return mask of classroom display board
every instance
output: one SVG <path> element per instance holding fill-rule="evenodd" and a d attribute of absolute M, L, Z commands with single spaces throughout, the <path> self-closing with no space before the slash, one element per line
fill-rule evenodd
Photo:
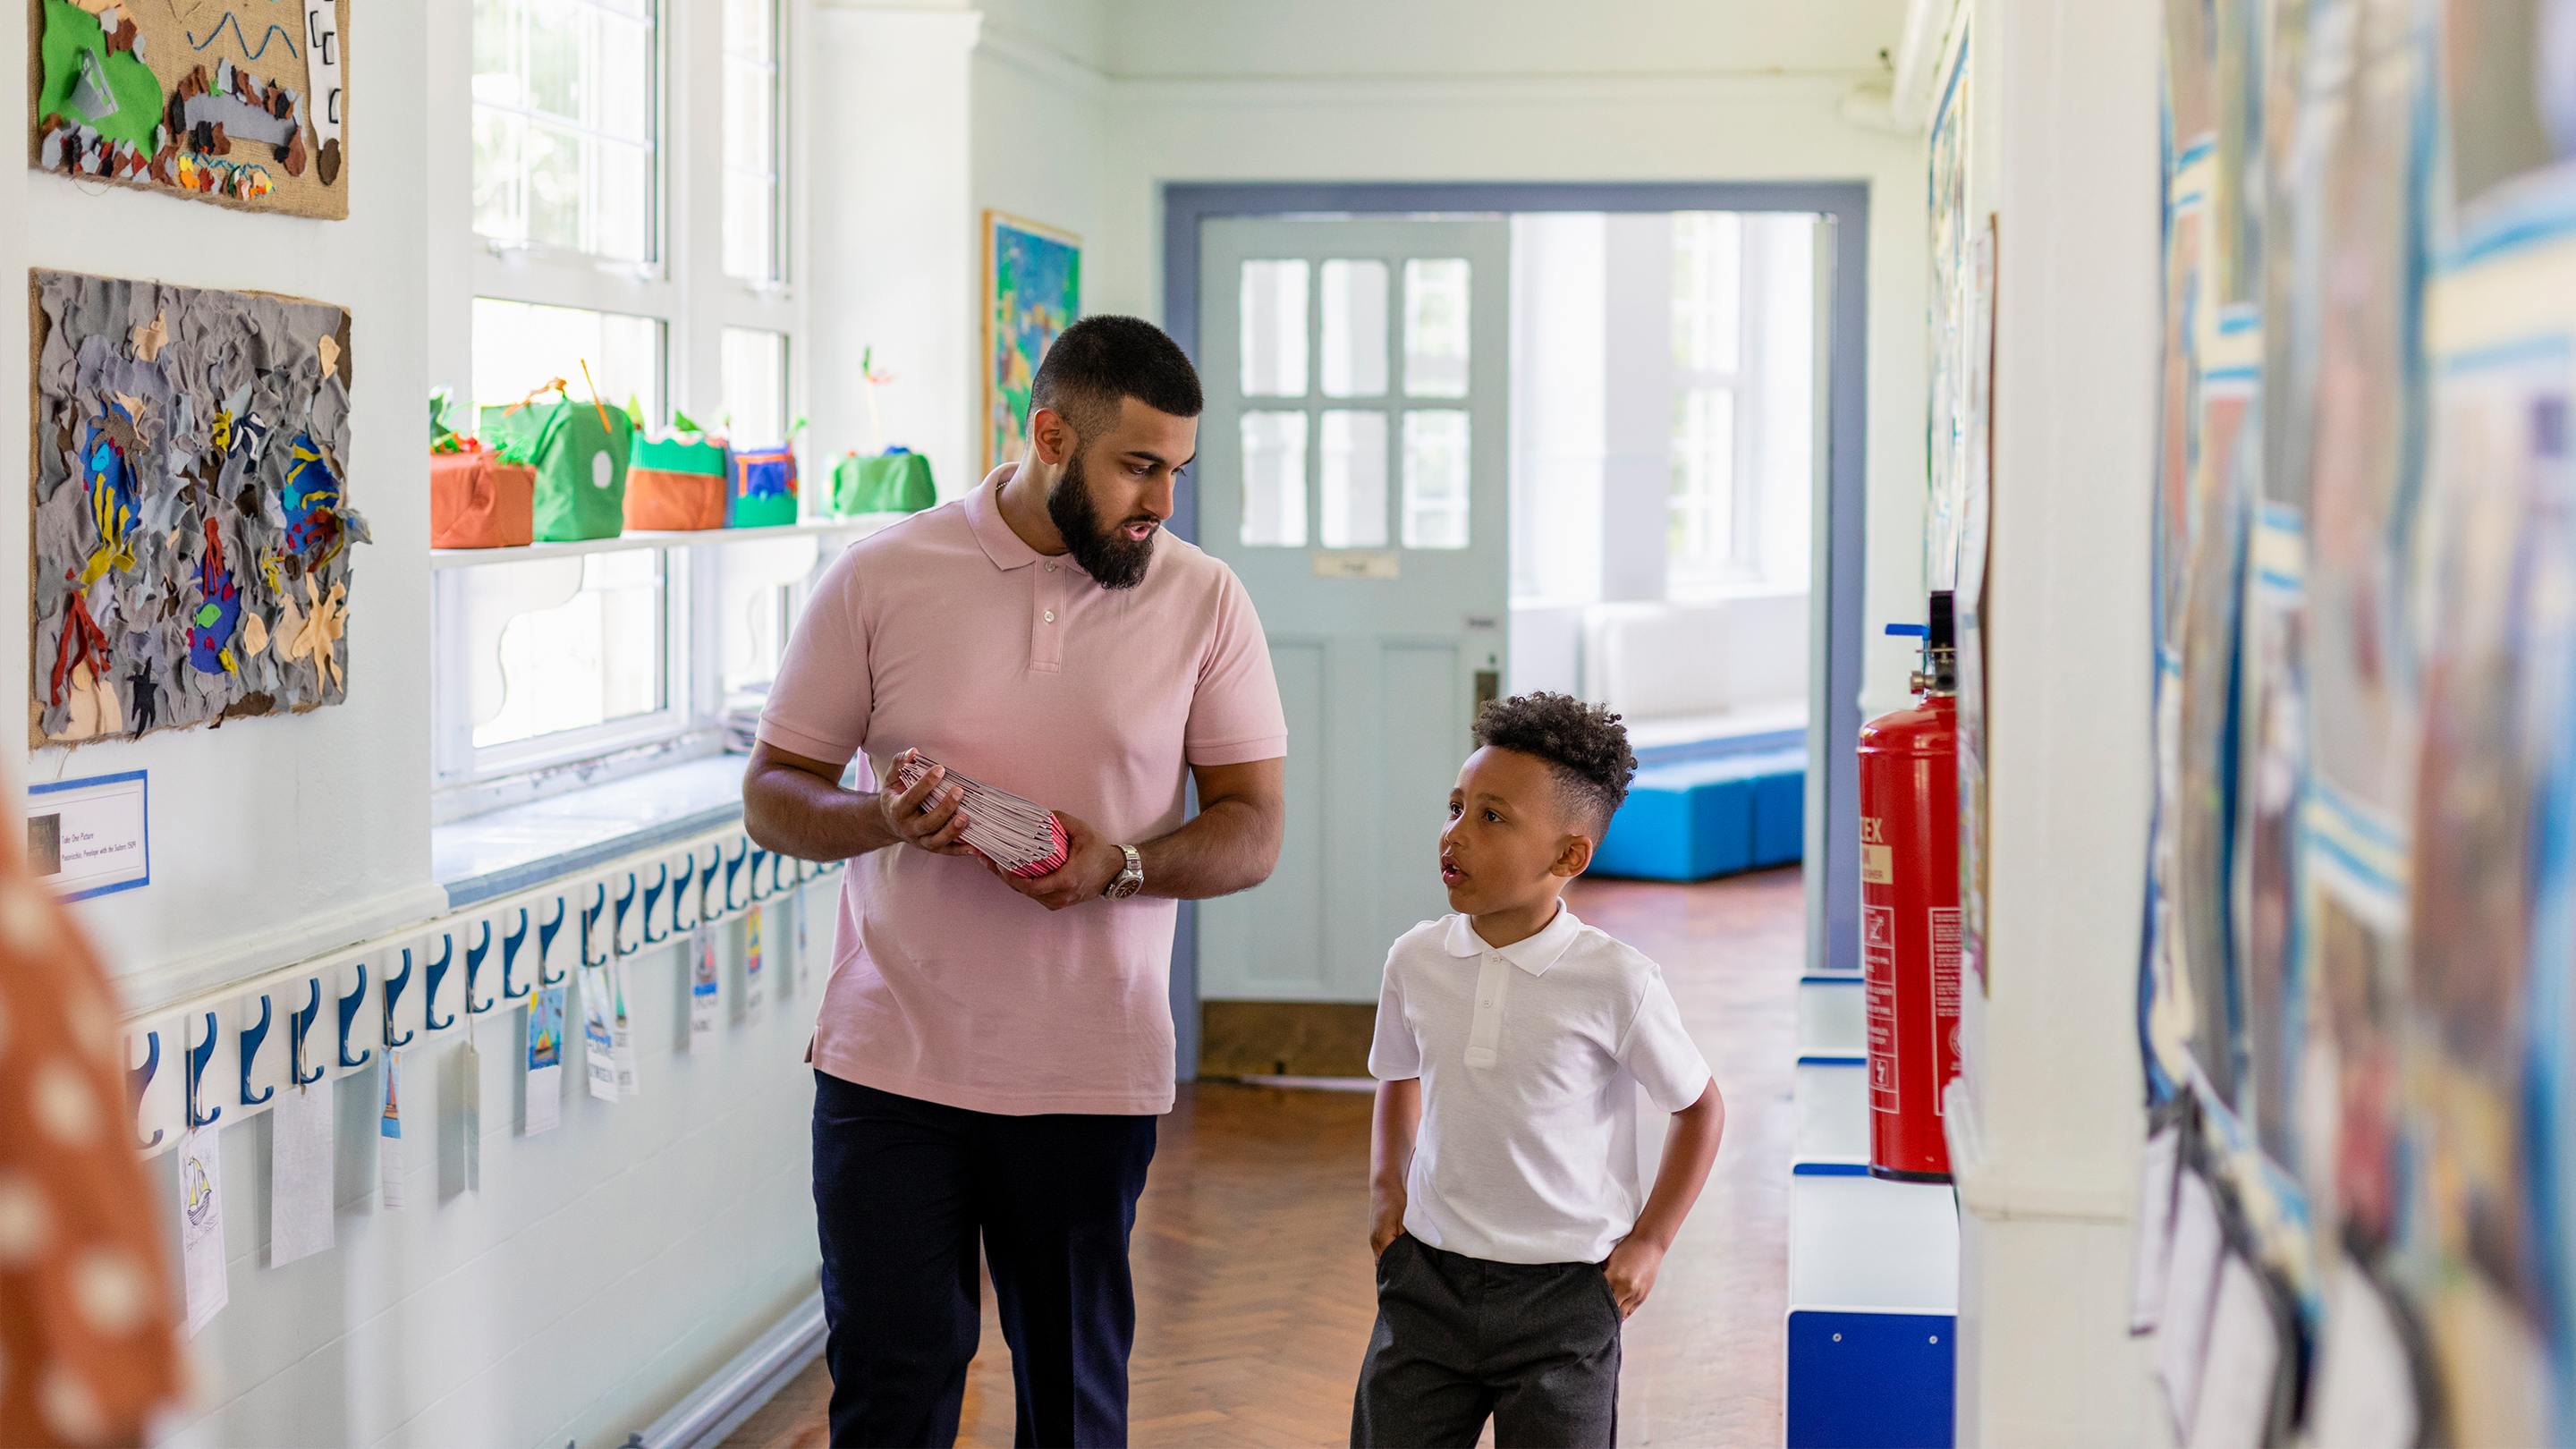
<path fill-rule="evenodd" d="M 2166 0 L 2164 330 L 2155 535 L 2156 787 L 2140 1021 L 2156 1125 L 2145 1174 L 2135 1327 L 2155 1336 L 2163 1399 L 2187 1442 L 2576 1443 L 2576 700 L 2576 489 L 2568 430 L 2576 386 L 2576 46 L 2576 7 L 2559 0 Z"/>
<path fill-rule="evenodd" d="M 350 439 L 350 315 L 337 306 L 291 298 L 40 271 L 33 274 L 35 310 L 31 748 L 312 709 L 345 700 L 348 684 L 343 636 L 350 610 L 351 545 L 369 541 L 368 525 L 342 496 Z"/>
<path fill-rule="evenodd" d="M 1080 243 L 1077 237 L 1001 213 L 988 210 L 984 215 L 985 249 L 984 406 L 987 470 L 1016 459 L 1025 438 L 1034 376 L 1046 350 L 1080 312 Z"/>
<path fill-rule="evenodd" d="M 349 0 L 29 0 L 30 60 L 29 159 L 37 169 L 251 210 L 325 219 L 346 218 L 348 149 L 344 49 Z"/>

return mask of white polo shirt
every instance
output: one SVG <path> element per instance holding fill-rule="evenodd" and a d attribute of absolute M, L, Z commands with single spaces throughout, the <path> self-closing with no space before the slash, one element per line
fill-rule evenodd
<path fill-rule="evenodd" d="M 1423 1079 L 1423 1114 L 1407 1181 L 1406 1231 L 1425 1244 L 1486 1261 L 1524 1264 L 1602 1261 L 1636 1223 L 1651 1183 L 1638 1149 L 1640 1097 L 1667 1114 L 1694 1104 L 1711 1080 L 1707 1064 L 1683 1027 L 1657 963 L 1561 908 L 1546 929 L 1507 948 L 1487 946 L 1463 914 L 1424 923 L 1400 937 L 1389 951 L 1369 1066 L 1380 1080 Z"/>

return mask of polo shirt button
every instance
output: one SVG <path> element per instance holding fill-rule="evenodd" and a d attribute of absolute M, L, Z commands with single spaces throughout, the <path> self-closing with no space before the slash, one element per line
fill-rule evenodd
<path fill-rule="evenodd" d="M 1051 562 L 1045 565 L 1046 571 L 1051 573 L 1057 571 L 1057 566 Z"/>
<path fill-rule="evenodd" d="M 1051 624 L 1055 619 L 1054 611 L 1050 609 L 1044 612 L 1044 621 Z"/>

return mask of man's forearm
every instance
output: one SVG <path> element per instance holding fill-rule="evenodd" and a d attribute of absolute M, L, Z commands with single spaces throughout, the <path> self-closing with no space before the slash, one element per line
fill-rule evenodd
<path fill-rule="evenodd" d="M 1177 899 L 1202 899 L 1234 893 L 1260 883 L 1269 873 L 1278 855 L 1278 827 L 1259 807 L 1243 800 L 1221 799 L 1204 804 L 1200 813 L 1174 832 L 1138 846 L 1144 862 L 1144 894 Z"/>
<path fill-rule="evenodd" d="M 753 762 L 744 788 L 746 832 L 762 847 L 794 858 L 825 861 L 844 860 L 897 843 L 874 792 L 854 792 L 791 765 Z"/>

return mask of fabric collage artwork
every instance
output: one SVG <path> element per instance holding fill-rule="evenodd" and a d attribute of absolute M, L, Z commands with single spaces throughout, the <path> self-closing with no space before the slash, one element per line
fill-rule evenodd
<path fill-rule="evenodd" d="M 35 688 L 31 744 L 40 746 L 313 709 L 346 699 L 352 544 L 370 541 L 367 522 L 344 502 L 343 463 L 350 448 L 348 313 L 336 306 L 262 294 L 202 290 L 57 272 L 35 274 L 43 337 L 36 359 L 37 417 L 32 623 Z"/>

